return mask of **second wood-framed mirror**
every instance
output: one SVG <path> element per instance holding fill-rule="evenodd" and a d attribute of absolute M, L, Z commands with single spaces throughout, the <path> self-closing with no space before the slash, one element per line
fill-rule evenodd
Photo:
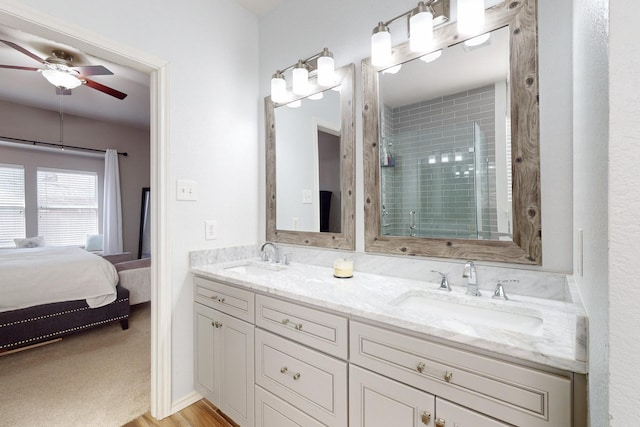
<path fill-rule="evenodd" d="M 372 252 L 540 265 L 542 261 L 541 229 L 537 44 L 537 0 L 502 2 L 486 10 L 485 24 L 481 31 L 468 37 L 458 34 L 455 22 L 435 28 L 433 53 L 441 49 L 441 58 L 432 63 L 433 56 L 410 51 L 408 42 L 394 48 L 391 63 L 383 67 L 374 67 L 369 58 L 362 62 L 365 193 L 365 251 Z M 484 75 L 484 67 L 502 62 L 504 70 L 492 75 Z M 476 46 L 465 46 L 465 41 L 485 34 L 488 39 Z M 460 56 L 451 68 L 440 68 L 448 57 Z M 447 88 L 447 79 L 455 75 L 458 84 Z M 489 56 L 487 46 L 494 46 L 499 56 Z M 403 83 L 394 85 L 394 79 Z"/>
<path fill-rule="evenodd" d="M 311 90 L 305 97 L 293 97 L 286 103 L 274 103 L 270 97 L 265 97 L 266 160 L 266 237 L 268 241 L 338 249 L 354 250 L 355 246 L 355 197 L 354 64 L 349 64 L 336 70 L 336 85 L 329 87 L 319 86 L 314 80 L 310 80 Z"/>

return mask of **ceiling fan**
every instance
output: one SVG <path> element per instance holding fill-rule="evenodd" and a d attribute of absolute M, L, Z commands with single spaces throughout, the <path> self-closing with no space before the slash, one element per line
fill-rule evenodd
<path fill-rule="evenodd" d="M 26 55 L 44 65 L 44 68 L 4 65 L 0 64 L 0 68 L 33 71 L 40 72 L 50 83 L 56 87 L 56 94 L 70 95 L 72 89 L 84 84 L 85 85 L 121 100 L 128 95 L 97 82 L 89 79 L 85 76 L 102 75 L 110 75 L 114 74 L 105 67 L 101 65 L 83 66 L 72 66 L 70 65 L 73 60 L 73 56 L 62 50 L 53 50 L 52 55 L 44 60 L 35 54 L 12 42 L 0 39 L 1 42 L 18 51 Z"/>

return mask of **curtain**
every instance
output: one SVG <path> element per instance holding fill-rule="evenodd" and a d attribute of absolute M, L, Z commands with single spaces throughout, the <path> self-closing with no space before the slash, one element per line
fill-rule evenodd
<path fill-rule="evenodd" d="M 103 251 L 104 255 L 118 254 L 123 252 L 122 219 L 121 198 L 118 159 L 118 154 L 116 150 L 107 148 L 105 156 L 104 190 L 103 213 L 103 241 L 104 247 Z"/>

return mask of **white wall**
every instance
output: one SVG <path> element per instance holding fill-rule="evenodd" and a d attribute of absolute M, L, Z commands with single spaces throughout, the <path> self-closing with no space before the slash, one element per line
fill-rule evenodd
<path fill-rule="evenodd" d="M 64 119 L 64 144 L 88 148 L 101 149 L 111 148 L 128 153 L 127 157 L 119 156 L 119 163 L 123 217 L 123 248 L 137 258 L 142 187 L 149 187 L 150 179 L 150 157 L 149 130 L 93 120 L 65 114 Z M 59 141 L 59 113 L 0 101 L 0 136 L 56 143 Z M 98 170 L 99 194 L 99 229 L 102 229 L 102 207 L 104 158 L 86 157 L 70 154 L 71 150 L 61 153 L 35 151 L 17 147 L 18 148 L 0 147 L 0 162 L 24 164 L 27 168 L 27 173 L 34 177 L 37 166 L 67 169 L 90 170 Z M 27 181 L 27 225 L 27 236 L 34 235 L 37 231 L 36 183 Z"/>
<path fill-rule="evenodd" d="M 638 170 L 640 157 L 640 82 L 638 78 L 640 74 L 640 30 L 635 19 L 629 17 L 640 15 L 640 3 L 635 0 L 603 2 L 603 8 L 610 6 L 609 94 L 610 98 L 609 127 L 609 201 L 608 205 L 609 223 L 609 278 L 608 282 L 609 346 L 610 350 L 609 365 L 609 417 L 611 426 L 624 426 L 637 425 L 640 418 L 640 397 L 638 393 L 638 367 L 640 363 L 640 342 L 637 338 L 637 333 L 640 329 L 640 312 L 638 305 L 640 298 L 640 271 L 637 266 L 640 255 L 640 193 L 640 174 Z M 603 306 L 607 294 L 599 303 Z"/>
<path fill-rule="evenodd" d="M 263 175 L 258 176 L 257 119 L 258 110 L 257 85 L 258 54 L 257 17 L 229 0 L 137 1 L 115 0 L 99 6 L 80 0 L 25 0 L 20 3 L 103 37 L 170 62 L 170 135 L 171 183 L 178 179 L 192 179 L 198 183 L 198 200 L 194 202 L 172 202 L 170 235 L 167 241 L 171 242 L 173 305 L 172 330 L 172 395 L 174 403 L 193 391 L 193 317 L 192 278 L 189 272 L 189 250 L 257 243 L 258 221 L 264 216 L 258 209 L 258 182 L 264 180 Z M 204 222 L 207 218 L 217 220 L 218 240 L 204 241 Z M 174 198 L 174 187 L 167 196 Z"/>
<path fill-rule="evenodd" d="M 609 106 L 608 102 L 608 70 L 607 55 L 608 45 L 607 22 L 607 0 L 574 0 L 574 80 L 573 84 L 574 98 L 574 126 L 574 221 L 573 228 L 577 242 L 579 229 L 583 230 L 584 253 L 583 257 L 584 273 L 580 273 L 578 264 L 579 248 L 576 248 L 575 263 L 575 277 L 582 294 L 589 316 L 589 393 L 591 426 L 608 426 L 608 329 L 607 303 L 608 299 L 607 210 L 607 151 Z"/>
<path fill-rule="evenodd" d="M 337 67 L 352 62 L 356 64 L 356 113 L 355 118 L 356 140 L 356 251 L 364 251 L 363 157 L 362 143 L 362 91 L 360 73 L 360 61 L 370 55 L 370 33 L 378 21 L 387 20 L 414 7 L 415 1 L 355 0 L 348 1 L 330 0 L 320 2 L 308 0 L 288 0 L 275 10 L 260 19 L 260 96 L 268 96 L 271 75 L 277 70 L 328 47 L 334 54 Z M 566 23 L 571 21 L 571 1 L 559 2 L 539 1 L 539 37 L 541 164 L 543 247 L 543 271 L 572 272 L 572 154 L 571 137 L 572 133 L 571 66 L 571 27 Z M 400 42 L 406 40 L 406 31 L 391 25 L 392 36 Z M 261 211 L 265 210 L 264 183 L 260 183 Z M 265 235 L 264 222 L 261 222 L 260 237 Z M 261 159 L 264 159 L 264 150 L 261 143 Z M 264 123 L 264 116 L 262 111 L 259 119 Z"/>

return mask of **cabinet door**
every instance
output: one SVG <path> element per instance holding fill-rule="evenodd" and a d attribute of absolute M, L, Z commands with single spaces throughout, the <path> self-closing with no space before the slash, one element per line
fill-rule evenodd
<path fill-rule="evenodd" d="M 195 304 L 195 376 L 196 388 L 199 393 L 203 395 L 216 406 L 220 406 L 220 362 L 219 364 L 220 340 L 218 330 L 215 326 L 216 322 L 220 322 L 219 313 L 211 309 L 200 304 Z"/>
<path fill-rule="evenodd" d="M 473 411 L 440 398 L 436 398 L 436 420 L 435 418 L 436 427 L 508 427 L 512 424 L 506 424 Z"/>
<path fill-rule="evenodd" d="M 349 427 L 423 427 L 427 426 L 434 427 L 434 416 L 435 399 L 433 395 L 410 387 L 350 364 L 349 381 Z"/>
<path fill-rule="evenodd" d="M 228 416 L 242 427 L 252 427 L 254 423 L 254 326 L 230 316 L 220 313 L 219 316 L 221 325 L 218 329 L 220 349 L 220 356 L 219 360 L 220 368 L 219 374 L 220 382 L 220 401 L 219 408 Z"/>

